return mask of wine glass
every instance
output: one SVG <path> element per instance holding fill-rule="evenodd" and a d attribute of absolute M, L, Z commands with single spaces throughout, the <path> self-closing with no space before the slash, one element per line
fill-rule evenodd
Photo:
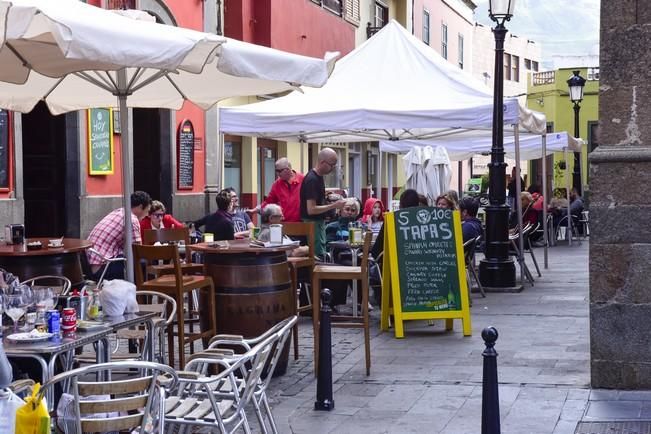
<path fill-rule="evenodd" d="M 45 310 L 50 310 L 54 309 L 57 303 L 58 299 L 58 295 L 54 289 L 49 287 L 44 288 L 39 288 L 34 290 L 34 303 L 38 306 L 42 305 Z"/>
<path fill-rule="evenodd" d="M 12 294 L 7 294 L 5 297 L 5 313 L 12 319 L 13 323 L 13 331 L 16 332 L 18 331 L 18 322 L 23 315 L 25 314 L 26 310 L 30 303 L 27 299 L 27 296 L 23 294 L 14 293 Z"/>

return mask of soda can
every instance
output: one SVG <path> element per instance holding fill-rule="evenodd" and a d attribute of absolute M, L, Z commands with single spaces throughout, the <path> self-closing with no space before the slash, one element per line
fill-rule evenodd
<path fill-rule="evenodd" d="M 46 311 L 46 317 L 48 332 L 55 335 L 59 335 L 61 331 L 61 324 L 59 311 L 55 309 Z"/>
<path fill-rule="evenodd" d="M 76 332 L 77 328 L 77 310 L 73 307 L 67 307 L 69 308 L 64 308 L 62 312 L 62 316 L 61 329 L 64 334 L 71 334 Z"/>

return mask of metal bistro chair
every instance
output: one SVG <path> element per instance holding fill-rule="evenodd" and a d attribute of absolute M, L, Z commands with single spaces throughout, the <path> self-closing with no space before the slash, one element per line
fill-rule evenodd
<path fill-rule="evenodd" d="M 293 287 L 296 291 L 296 314 L 312 310 L 312 303 L 309 288 L 306 287 L 305 293 L 307 298 L 307 305 L 300 306 L 300 297 L 301 289 L 298 283 L 298 270 L 304 268 L 311 271 L 315 264 L 314 253 L 315 234 L 314 229 L 314 223 L 303 223 L 289 222 L 283 224 L 283 233 L 289 236 L 306 237 L 309 250 L 308 257 L 287 257 Z M 298 328 L 298 324 L 295 324 L 293 332 L 294 358 L 298 359 L 299 355 Z"/>
<path fill-rule="evenodd" d="M 487 297 L 478 277 L 478 274 L 475 265 L 475 254 L 477 245 L 481 239 L 481 236 L 476 236 L 478 237 L 470 239 L 463 244 L 465 265 L 469 276 L 472 276 L 477 284 L 482 297 Z M 471 289 L 470 279 L 468 279 L 468 287 L 469 293 Z M 470 299 L 470 293 L 469 295 L 469 301 Z"/>
<path fill-rule="evenodd" d="M 525 226 L 524 230 L 521 231 L 519 227 L 516 227 L 516 230 L 512 233 L 509 234 L 509 239 L 511 247 L 509 251 L 509 255 L 513 256 L 519 259 L 520 253 L 518 240 L 522 233 L 524 235 L 533 227 L 529 224 Z M 526 278 L 533 287 L 534 285 L 534 279 L 526 263 L 524 256 L 523 256 L 521 261 L 518 260 Z"/>
<path fill-rule="evenodd" d="M 101 433 L 120 431 L 131 431 L 139 428 L 139 433 L 168 432 L 164 426 L 164 405 L 166 393 L 160 382 L 164 382 L 169 389 L 176 387 L 178 376 L 173 368 L 158 363 L 126 361 L 105 363 L 83 367 L 59 374 L 48 381 L 39 391 L 39 398 L 44 396 L 47 391 L 58 383 L 69 382 L 73 398 L 64 414 L 55 415 L 65 427 L 65 433 L 81 434 L 86 432 Z M 107 417 L 101 418 L 93 417 L 97 413 L 105 413 Z M 97 381 L 97 378 L 111 378 L 111 381 Z M 86 399 L 93 394 L 94 399 Z M 121 415 L 114 416 L 110 413 L 117 413 Z M 98 400 L 97 395 L 103 396 Z"/>
<path fill-rule="evenodd" d="M 525 236 L 524 241 L 524 253 L 529 253 L 532 259 L 534 264 L 537 271 L 538 277 L 542 277 L 542 275 L 534 253 L 531 240 L 531 235 L 539 231 L 541 226 L 540 222 L 536 222 L 536 224 L 532 225 L 528 231 L 523 235 Z"/>
<path fill-rule="evenodd" d="M 252 432 L 244 409 L 254 397 L 263 371 L 268 362 L 279 339 L 277 332 L 244 354 L 230 358 L 225 353 L 221 358 L 214 354 L 202 357 L 198 354 L 185 366 L 185 370 L 178 373 L 181 379 L 176 392 L 165 401 L 165 419 L 167 423 L 179 426 L 181 433 L 187 426 L 202 427 L 216 429 L 221 433 L 232 433 L 242 427 L 247 434 Z M 221 368 L 220 374 L 207 376 L 203 373 L 211 366 Z M 222 390 L 228 390 L 226 394 L 222 396 Z"/>
<path fill-rule="evenodd" d="M 201 353 L 197 353 L 194 357 L 211 357 L 212 351 L 217 350 L 218 357 L 221 357 L 224 351 L 240 350 L 240 354 L 248 351 L 257 344 L 276 334 L 279 336 L 269 363 L 266 370 L 267 374 L 265 378 L 260 380 L 256 388 L 252 401 L 254 405 L 254 409 L 260 425 L 263 434 L 267 434 L 270 428 L 273 434 L 279 434 L 268 401 L 266 393 L 267 388 L 270 382 L 277 363 L 282 353 L 283 349 L 292 329 L 297 324 L 298 316 L 293 316 L 278 323 L 261 335 L 257 337 L 249 339 L 245 339 L 240 336 L 226 335 L 217 335 L 212 339 L 208 350 Z M 217 393 L 222 396 L 228 396 L 228 390 L 221 390 Z M 236 357 L 234 353 L 229 357 Z"/>
<path fill-rule="evenodd" d="M 133 329 L 121 329 L 116 332 L 116 344 L 113 351 L 112 359 L 116 359 L 116 354 L 119 348 L 119 343 L 121 340 L 132 339 L 138 342 L 144 342 L 143 348 L 151 348 L 153 352 L 151 359 L 161 363 L 165 363 L 165 359 L 166 343 L 165 334 L 175 319 L 177 310 L 177 304 L 173 297 L 157 291 L 140 290 L 136 292 L 136 296 L 140 312 L 155 312 L 160 316 L 153 318 L 153 329 L 154 342 L 146 342 L 147 336 L 146 330 L 141 327 Z M 125 354 L 124 358 L 117 356 L 123 359 L 141 359 L 146 355 L 141 352 L 138 354 Z"/>
<path fill-rule="evenodd" d="M 71 281 L 64 276 L 43 275 L 31 278 L 24 281 L 22 283 L 30 286 L 34 289 L 45 288 L 52 288 L 59 296 L 63 296 L 67 295 L 70 290 L 72 286 Z M 56 284 L 51 283 L 56 281 Z"/>
<path fill-rule="evenodd" d="M 362 284 L 361 316 L 332 315 L 332 327 L 351 328 L 362 328 L 364 333 L 364 339 L 366 370 L 366 374 L 370 375 L 371 358 L 370 347 L 369 312 L 368 306 L 369 290 L 369 254 L 372 238 L 372 232 L 367 230 L 364 240 L 362 261 L 360 266 L 316 265 L 313 270 L 312 296 L 313 306 L 314 348 L 314 356 L 315 376 L 318 372 L 318 337 L 320 322 L 320 293 L 322 280 L 361 280 Z M 353 309 L 356 309 L 357 300 L 353 300 Z"/>

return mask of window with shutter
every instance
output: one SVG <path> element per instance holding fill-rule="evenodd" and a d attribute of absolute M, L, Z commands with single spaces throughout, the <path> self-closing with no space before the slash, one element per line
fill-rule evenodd
<path fill-rule="evenodd" d="M 344 0 L 344 17 L 346 21 L 353 23 L 351 24 L 359 25 L 360 21 L 360 0 Z"/>

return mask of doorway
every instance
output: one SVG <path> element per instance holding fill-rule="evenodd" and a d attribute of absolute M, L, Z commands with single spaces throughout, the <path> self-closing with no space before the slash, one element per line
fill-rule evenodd
<path fill-rule="evenodd" d="M 360 179 L 362 171 L 361 164 L 361 157 L 360 153 L 356 152 L 349 152 L 348 171 L 349 169 L 349 196 L 361 198 L 361 181 Z"/>
<path fill-rule="evenodd" d="M 66 143 L 66 126 L 65 115 L 52 116 L 44 103 L 40 101 L 30 113 L 22 115 L 23 165 L 23 189 L 25 213 L 25 221 L 26 237 L 48 237 L 52 238 L 65 235 L 67 226 L 66 215 L 66 164 L 67 160 Z"/>
<path fill-rule="evenodd" d="M 172 186 L 171 159 L 171 139 L 169 131 L 170 114 L 169 110 L 157 109 L 142 109 L 134 108 L 133 113 L 133 155 L 134 191 L 140 190 L 148 193 L 155 200 L 160 200 L 165 206 L 168 213 L 172 213 Z"/>

